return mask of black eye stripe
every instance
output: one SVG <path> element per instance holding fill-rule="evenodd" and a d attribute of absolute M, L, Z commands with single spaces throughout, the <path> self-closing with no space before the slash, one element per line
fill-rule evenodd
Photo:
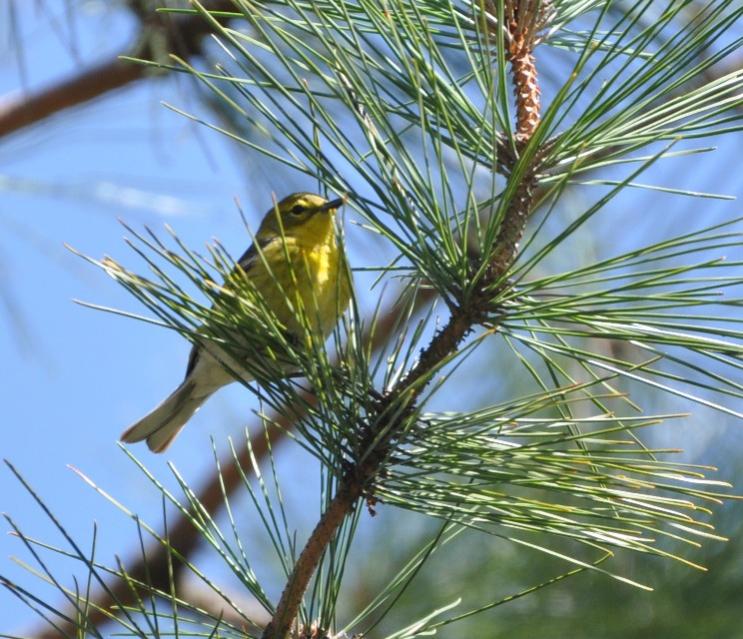
<path fill-rule="evenodd" d="M 306 209 L 305 207 L 299 204 L 296 204 L 290 211 L 291 213 L 295 215 L 299 215 L 303 213 Z"/>

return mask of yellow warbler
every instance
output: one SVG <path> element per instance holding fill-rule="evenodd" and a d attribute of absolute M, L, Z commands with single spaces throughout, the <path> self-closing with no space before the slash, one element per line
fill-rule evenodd
<path fill-rule="evenodd" d="M 291 334 L 301 335 L 302 325 L 296 309 L 302 306 L 310 330 L 324 339 L 333 329 L 349 302 L 350 290 L 344 253 L 337 240 L 334 223 L 336 209 L 344 203 L 342 199 L 330 201 L 312 193 L 295 193 L 283 199 L 265 214 L 255 238 L 255 242 L 238 261 L 238 265 L 279 321 Z M 121 436 L 122 442 L 136 442 L 146 440 L 149 448 L 157 453 L 165 450 L 188 420 L 215 391 L 236 380 L 212 353 L 199 346 L 194 346 L 189 357 L 185 378 L 178 388 L 150 413 L 126 430 Z"/>

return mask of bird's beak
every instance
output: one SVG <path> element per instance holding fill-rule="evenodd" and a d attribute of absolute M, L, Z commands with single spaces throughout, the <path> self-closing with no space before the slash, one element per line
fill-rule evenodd
<path fill-rule="evenodd" d="M 317 211 L 320 212 L 320 211 L 324 212 L 337 209 L 345 203 L 345 198 L 339 198 L 334 200 L 330 201 L 319 207 L 318 207 Z"/>

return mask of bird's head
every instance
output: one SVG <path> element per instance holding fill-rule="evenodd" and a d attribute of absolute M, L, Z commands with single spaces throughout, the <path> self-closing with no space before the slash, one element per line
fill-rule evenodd
<path fill-rule="evenodd" d="M 268 238 L 283 234 L 287 237 L 294 237 L 312 242 L 323 242 L 333 231 L 333 220 L 335 212 L 345 201 L 341 198 L 329 201 L 319 195 L 310 193 L 295 193 L 284 198 L 267 211 L 262 221 L 257 235 L 258 239 Z"/>

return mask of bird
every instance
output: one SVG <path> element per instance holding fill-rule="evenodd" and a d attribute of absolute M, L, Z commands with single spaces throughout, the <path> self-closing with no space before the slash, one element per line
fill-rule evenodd
<path fill-rule="evenodd" d="M 241 270 L 290 337 L 298 338 L 305 329 L 326 339 L 349 304 L 351 287 L 345 253 L 338 239 L 334 222 L 337 209 L 346 202 L 343 197 L 329 201 L 317 194 L 302 192 L 289 195 L 270 208 L 264 216 L 252 244 L 237 262 L 235 269 Z M 196 343 L 190 352 L 184 379 L 172 393 L 148 414 L 128 428 L 120 437 L 121 442 L 133 443 L 145 440 L 150 450 L 159 454 L 165 450 L 192 416 L 213 393 L 236 380 L 216 355 L 217 351 Z M 295 310 L 299 305 L 305 309 L 304 323 Z M 247 382 L 252 378 L 241 375 L 240 379 Z"/>

